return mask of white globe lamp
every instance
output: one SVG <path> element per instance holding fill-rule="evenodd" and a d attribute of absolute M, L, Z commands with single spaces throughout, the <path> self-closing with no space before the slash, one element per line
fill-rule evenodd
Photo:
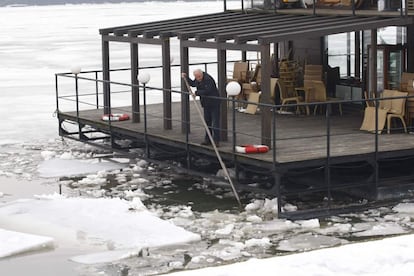
<path fill-rule="evenodd" d="M 241 87 L 239 83 L 235 81 L 230 81 L 226 86 L 226 91 L 228 96 L 232 96 L 233 97 L 239 95 L 241 91 Z"/>
<path fill-rule="evenodd" d="M 147 84 L 149 82 L 150 78 L 150 74 L 147 73 L 147 72 L 143 72 L 138 75 L 138 80 L 140 83 Z"/>
<path fill-rule="evenodd" d="M 73 66 L 71 69 L 71 73 L 76 75 L 80 73 L 81 71 L 81 67 L 79 66 Z"/>

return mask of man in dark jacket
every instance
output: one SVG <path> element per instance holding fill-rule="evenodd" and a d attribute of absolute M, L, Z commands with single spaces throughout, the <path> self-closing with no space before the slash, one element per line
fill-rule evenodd
<path fill-rule="evenodd" d="M 220 100 L 218 97 L 220 96 L 215 82 L 213 78 L 208 74 L 199 69 L 193 71 L 195 80 L 191 80 L 186 73 L 182 73 L 182 77 L 186 78 L 190 85 L 197 88 L 195 94 L 200 97 L 200 101 L 202 106 L 204 110 L 204 118 L 207 124 L 212 135 L 216 145 L 219 146 L 220 136 Z M 206 132 L 204 141 L 200 144 L 205 145 L 211 145 L 208 135 Z"/>

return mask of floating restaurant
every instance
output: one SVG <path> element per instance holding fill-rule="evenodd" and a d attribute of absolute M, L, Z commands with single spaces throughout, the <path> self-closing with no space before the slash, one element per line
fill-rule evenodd
<path fill-rule="evenodd" d="M 409 0 L 368 3 L 361 1 L 313 1 L 305 8 L 295 2 L 241 1 L 238 9 L 228 9 L 225 0 L 223 12 L 211 14 L 101 29 L 102 47 L 102 71 L 81 71 L 76 67 L 72 72 L 56 74 L 56 98 L 60 136 L 130 154 L 141 148 L 146 158 L 162 160 L 181 160 L 182 166 L 191 171 L 215 173 L 220 168 L 216 157 L 235 173 L 231 176 L 236 192 L 251 191 L 265 193 L 278 198 L 279 217 L 308 216 L 321 216 L 384 203 L 389 199 L 406 197 L 414 187 L 414 137 L 411 133 L 414 114 L 414 1 Z M 201 68 L 212 75 L 217 83 L 221 99 L 220 134 L 220 148 L 202 144 L 205 129 L 197 112 L 197 100 L 193 100 L 184 80 L 176 88 L 173 81 L 181 78 L 181 73 L 190 73 L 196 68 Z M 111 62 L 111 46 L 122 43 L 128 46 L 130 67 L 117 69 Z M 140 45 L 152 46 L 154 55 L 162 57 L 159 66 L 140 66 Z M 393 44 L 382 43 L 378 36 L 379 31 L 394 26 L 396 40 Z M 334 35 L 342 35 L 347 38 L 341 46 L 342 55 L 331 53 L 329 43 Z M 190 51 L 215 51 L 215 60 L 192 61 Z M 281 209 L 286 202 L 296 202 L 299 208 L 293 212 Z M 159 87 L 148 84 L 148 72 L 159 80 Z M 158 103 L 149 102 L 149 96 L 159 95 Z M 239 58 L 228 60 L 229 52 L 238 54 Z M 205 169 L 201 160 L 208 160 L 210 165 Z M 129 80 L 118 81 L 117 76 L 122 75 Z M 178 45 L 178 53 L 174 52 L 173 42 Z M 172 56 L 179 56 L 179 62 L 174 63 Z"/>

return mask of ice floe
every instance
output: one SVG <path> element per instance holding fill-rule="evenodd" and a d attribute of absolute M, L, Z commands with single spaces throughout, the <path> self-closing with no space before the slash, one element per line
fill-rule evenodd
<path fill-rule="evenodd" d="M 128 248 L 157 247 L 183 243 L 200 240 L 200 236 L 185 230 L 155 216 L 144 207 L 137 197 L 132 202 L 116 198 L 112 199 L 104 198 L 66 198 L 59 195 L 54 196 L 42 196 L 35 199 L 19 200 L 0 205 L 0 226 L 6 225 L 10 228 L 19 228 L 20 230 L 52 237 L 58 242 L 69 242 L 81 245 L 97 246 L 101 248 L 122 249 Z"/>
<path fill-rule="evenodd" d="M 50 237 L 36 235 L 6 230 L 0 228 L 0 258 L 7 257 L 31 251 L 39 250 L 47 248 L 52 249 L 54 248 L 54 239 Z"/>

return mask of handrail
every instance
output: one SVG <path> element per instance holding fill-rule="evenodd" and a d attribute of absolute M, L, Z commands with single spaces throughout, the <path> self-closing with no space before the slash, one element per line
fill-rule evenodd
<path fill-rule="evenodd" d="M 374 146 L 372 152 L 372 156 L 374 175 L 372 182 L 378 187 L 379 180 L 379 161 L 380 157 L 379 150 L 378 115 L 379 103 L 384 100 L 397 99 L 412 99 L 414 96 L 400 96 L 398 97 L 377 98 L 350 100 L 337 100 L 326 102 L 298 103 L 287 104 L 283 105 L 279 104 L 261 103 L 251 102 L 232 98 L 214 97 L 232 105 L 233 109 L 233 125 L 237 125 L 237 116 L 234 108 L 235 104 L 256 104 L 261 108 L 266 107 L 272 110 L 270 139 L 271 143 L 271 154 L 273 166 L 273 172 L 275 179 L 278 177 L 276 171 L 279 163 L 278 154 L 281 148 L 277 144 L 289 139 L 318 138 L 325 137 L 325 146 L 326 152 L 321 160 L 324 160 L 322 167 L 324 171 L 325 186 L 328 196 L 328 205 L 331 205 L 331 192 L 333 188 L 331 177 L 331 170 L 334 166 L 332 160 L 332 138 L 348 134 L 356 130 L 351 128 L 347 132 L 346 130 L 338 132 L 332 130 L 332 104 L 343 104 L 360 103 L 362 108 L 364 103 L 370 101 L 376 103 L 375 121 Z M 75 103 L 76 109 L 76 121 L 79 125 L 79 139 L 82 140 L 83 136 L 86 132 L 82 132 L 82 128 L 80 124 L 80 105 L 93 107 L 97 109 L 106 108 L 115 112 L 115 110 L 125 112 L 132 112 L 121 107 L 107 106 L 103 106 L 98 100 L 92 101 L 84 98 L 94 96 L 98 98 L 104 94 L 99 92 L 99 83 L 105 83 L 111 85 L 118 85 L 122 87 L 133 87 L 144 88 L 143 85 L 118 82 L 98 79 L 99 71 L 95 71 L 82 72 L 76 75 L 65 73 L 59 73 L 55 74 L 56 93 L 56 107 L 58 112 L 63 105 L 63 101 Z M 326 106 L 325 119 L 325 126 L 321 125 L 315 133 L 303 136 L 303 132 L 299 137 L 292 134 L 285 136 L 279 125 L 279 119 L 276 111 L 282 107 L 292 108 L 299 107 L 313 106 L 320 105 Z M 263 138 L 253 132 L 249 133 L 233 127 L 226 131 L 232 134 L 233 139 L 230 142 L 233 149 L 230 161 L 234 161 L 236 172 L 243 166 L 238 166 L 239 154 L 234 151 L 237 142 L 236 135 L 238 140 L 242 137 L 254 140 L 259 140 Z M 62 94 L 60 78 L 70 78 L 74 79 L 75 89 L 75 93 L 66 94 Z M 153 86 L 146 85 L 145 89 L 149 90 L 189 95 L 189 92 L 176 89 L 165 89 Z M 161 120 L 165 119 L 162 115 L 149 113 L 147 108 L 143 109 L 144 123 L 150 117 L 154 119 Z M 146 154 L 149 155 L 149 146 L 151 142 L 151 131 L 145 127 Z M 183 137 L 188 154 L 193 149 L 190 145 L 189 134 L 187 130 Z M 95 88 L 91 85 L 87 91 L 81 91 L 79 81 L 95 84 Z M 130 95 L 132 89 L 122 89 L 122 91 L 113 90 L 110 94 Z M 114 142 L 112 122 L 108 121 L 109 131 L 112 143 Z M 203 128 L 199 122 L 189 121 L 187 123 L 194 127 Z M 85 77 L 84 75 L 92 72 L 95 73 L 95 78 Z M 175 122 L 183 122 L 179 119 L 168 118 Z M 278 190 L 280 183 L 275 180 L 275 184 Z M 190 159 L 188 159 L 186 165 L 190 167 Z M 144 106 L 147 106 L 146 101 L 144 101 Z"/>

